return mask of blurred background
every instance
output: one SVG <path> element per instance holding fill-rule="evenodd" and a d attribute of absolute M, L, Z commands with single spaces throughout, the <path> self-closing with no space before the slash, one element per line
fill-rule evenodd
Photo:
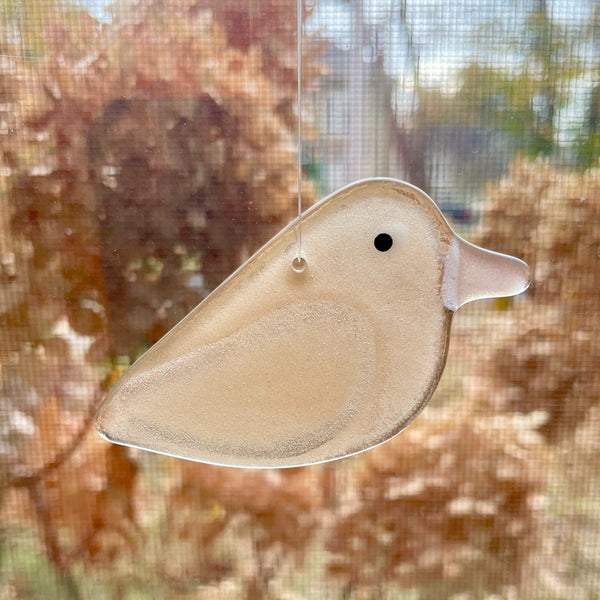
<path fill-rule="evenodd" d="M 343 600 L 592 600 L 600 597 L 600 164 L 600 4 L 590 0 L 304 0 L 303 152 L 296 153 L 296 5 L 288 0 L 0 0 L 0 598 L 260 600 L 338 599 Z M 97 436 L 92 419 L 98 402 L 127 366 L 295 215 L 298 159 L 303 164 L 305 206 L 356 178 L 382 175 L 405 179 L 429 192 L 465 238 L 489 248 L 521 257 L 533 267 L 533 286 L 523 298 L 470 304 L 455 316 L 447 370 L 429 407 L 403 434 L 373 451 L 327 465 L 280 471 L 231 470 L 185 462 L 108 444 Z"/>

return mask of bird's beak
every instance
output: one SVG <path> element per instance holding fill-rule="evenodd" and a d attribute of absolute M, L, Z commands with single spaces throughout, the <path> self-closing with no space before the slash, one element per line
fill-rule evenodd
<path fill-rule="evenodd" d="M 526 263 L 519 259 L 506 255 L 487 250 L 476 246 L 455 235 L 451 241 L 448 253 L 445 259 L 445 264 L 442 289 L 442 299 L 447 308 L 454 311 L 468 302 L 479 299 L 513 296 L 523 292 L 529 287 L 530 279 L 530 270 Z"/>

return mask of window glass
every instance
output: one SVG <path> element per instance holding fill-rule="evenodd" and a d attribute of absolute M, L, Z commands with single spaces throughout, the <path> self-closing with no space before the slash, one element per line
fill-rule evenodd
<path fill-rule="evenodd" d="M 594 598 L 600 586 L 600 468 L 600 312 L 597 305 L 600 286 L 600 8 L 593 0 L 304 0 L 302 152 L 297 151 L 296 3 L 285 0 L 1 0 L 0 11 L 0 598 L 378 599 L 461 600 Z M 109 444 L 98 436 L 92 422 L 98 403 L 127 367 L 297 214 L 297 160 L 302 163 L 304 207 L 353 180 L 381 175 L 406 180 L 429 193 L 458 231 L 475 244 L 523 258 L 532 268 L 532 288 L 520 298 L 468 304 L 455 315 L 446 372 L 430 405 L 404 433 L 370 452 L 321 466 L 282 470 L 227 469 L 187 462 Z"/>

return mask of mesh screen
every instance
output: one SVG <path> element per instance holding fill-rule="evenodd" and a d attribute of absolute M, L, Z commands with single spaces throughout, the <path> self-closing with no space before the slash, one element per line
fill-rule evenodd
<path fill-rule="evenodd" d="M 305 0 L 302 153 L 296 153 L 296 5 L 288 0 L 78 0 L 2 0 L 0 12 L 0 598 L 380 599 L 459 600 L 596 598 L 600 584 L 598 501 L 600 497 L 600 319 L 598 307 L 600 284 L 600 10 L 594 0 Z M 523 258 L 533 269 L 533 285 L 523 298 L 468 304 L 455 317 L 446 372 L 429 407 L 404 433 L 368 453 L 321 466 L 279 471 L 234 470 L 196 464 L 111 445 L 98 437 L 92 420 L 99 401 L 127 367 L 296 214 L 297 160 L 302 160 L 305 205 L 361 177 L 388 176 L 407 180 L 427 191 L 467 240 Z"/>

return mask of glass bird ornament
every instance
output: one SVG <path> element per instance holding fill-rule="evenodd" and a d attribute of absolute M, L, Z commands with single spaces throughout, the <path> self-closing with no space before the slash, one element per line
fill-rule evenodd
<path fill-rule="evenodd" d="M 337 459 L 369 449 L 395 436 L 423 410 L 439 381 L 446 359 L 452 314 L 471 300 L 517 295 L 529 287 L 529 269 L 523 261 L 474 246 L 455 234 L 431 198 L 410 184 L 391 179 L 371 179 L 349 185 L 314 205 L 302 215 L 302 268 L 292 266 L 297 256 L 297 219 L 284 228 L 125 372 L 100 406 L 95 420 L 100 434 L 112 442 L 206 463 L 242 467 L 294 467 Z"/>

